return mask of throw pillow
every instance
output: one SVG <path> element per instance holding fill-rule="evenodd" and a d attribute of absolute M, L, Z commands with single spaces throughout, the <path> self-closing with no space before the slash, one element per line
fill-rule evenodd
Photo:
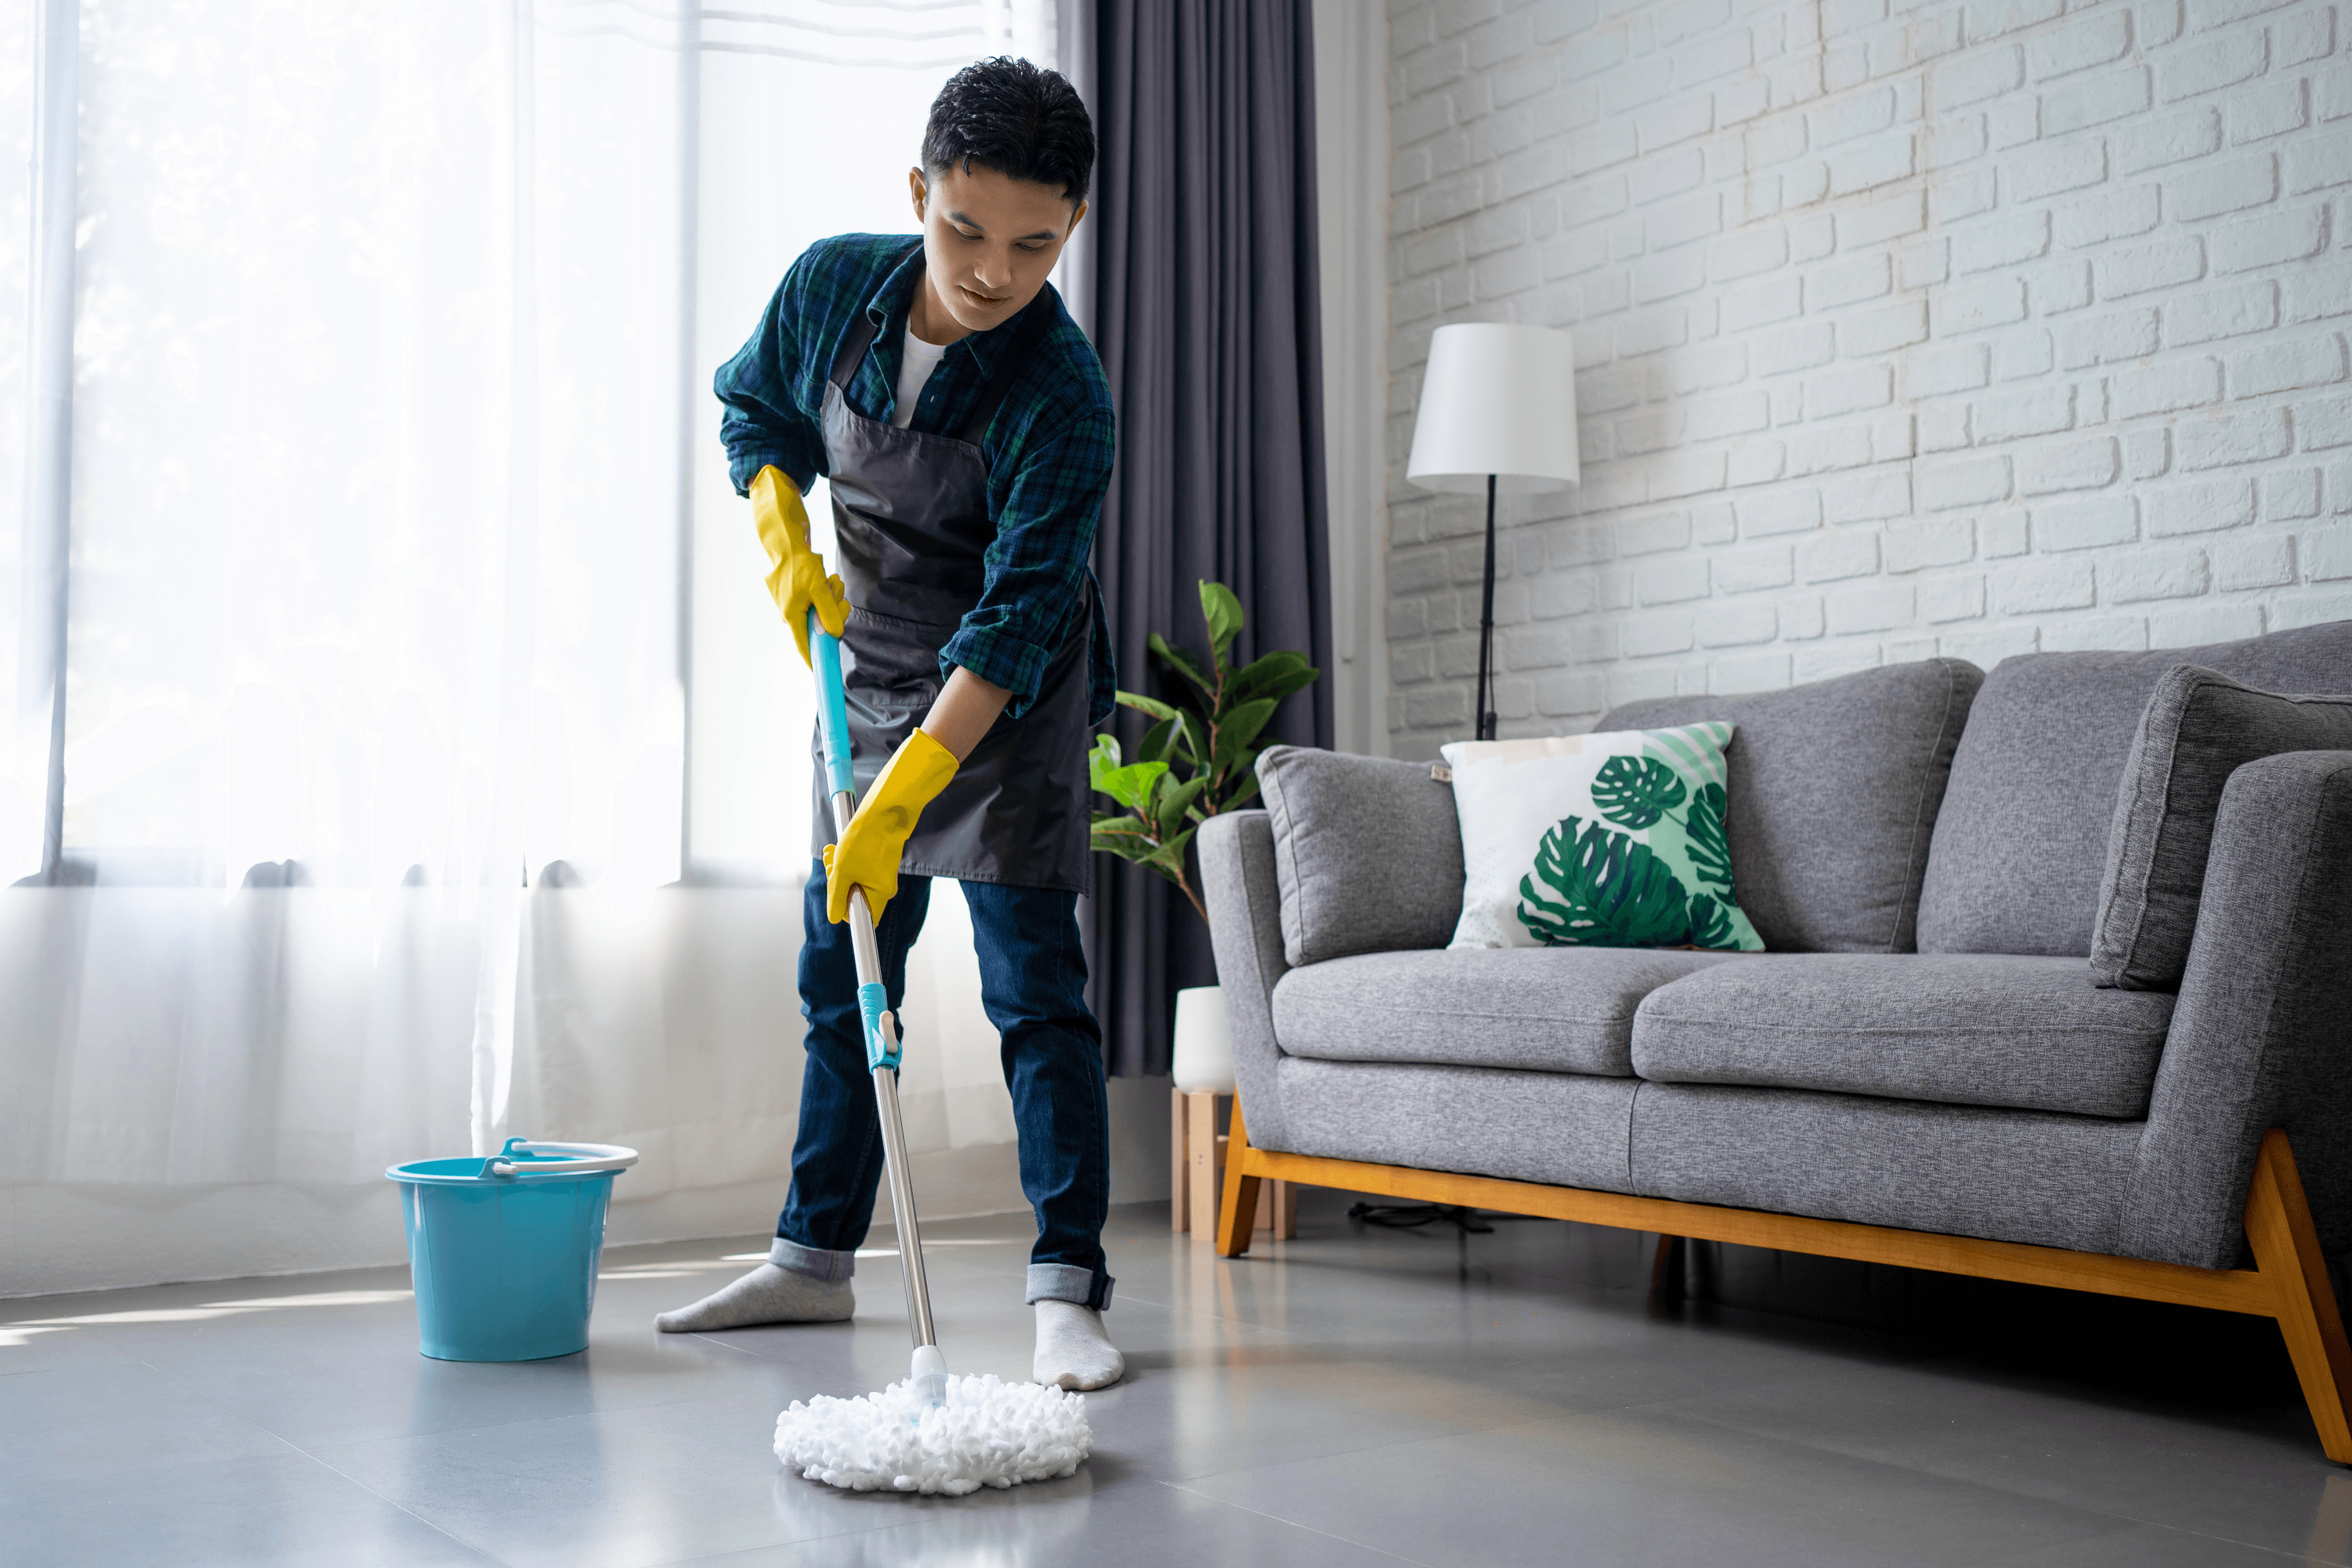
<path fill-rule="evenodd" d="M 1502 742 L 1456 742 L 1441 749 L 1451 771 L 1466 869 L 1462 910 L 1452 949 L 1578 945 L 1760 951 L 1764 945 L 1737 900 L 1726 828 L 1725 748 L 1734 731 L 1731 723 L 1712 721 L 1673 728 Z"/>
<path fill-rule="evenodd" d="M 1360 953 L 1443 947 L 1458 921 L 1460 847 L 1452 794 L 1425 764 L 1352 755 L 1296 746 L 1273 745 L 1259 753 L 1255 769 L 1273 826 L 1280 922 L 1286 962 L 1295 968 Z"/>
<path fill-rule="evenodd" d="M 2231 773 L 2244 763 L 2287 752 L 2352 749 L 2352 696 L 2283 696 L 2262 691 L 2210 670 L 2184 663 L 2163 675 L 2144 710 L 2129 753 L 2111 826 L 2090 960 L 2095 977 L 2101 985 L 2144 991 L 2178 986 L 2185 972 L 2221 796 Z"/>

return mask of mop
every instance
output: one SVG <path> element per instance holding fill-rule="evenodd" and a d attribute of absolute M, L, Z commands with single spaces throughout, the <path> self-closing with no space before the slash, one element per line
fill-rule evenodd
<path fill-rule="evenodd" d="M 1091 1451 L 1083 1395 L 1050 1386 L 950 1374 L 934 1333 L 898 1096 L 899 1046 L 884 984 L 871 913 L 862 888 L 853 888 L 847 900 L 860 1011 L 876 1094 L 914 1348 L 908 1380 L 850 1400 L 822 1395 L 793 1403 L 778 1418 L 774 1446 L 779 1460 L 812 1479 L 852 1490 L 891 1489 L 952 1496 L 1071 1475 Z M 818 682 L 821 729 L 835 837 L 847 829 L 856 801 L 838 640 L 825 632 L 810 612 L 810 654 Z"/>

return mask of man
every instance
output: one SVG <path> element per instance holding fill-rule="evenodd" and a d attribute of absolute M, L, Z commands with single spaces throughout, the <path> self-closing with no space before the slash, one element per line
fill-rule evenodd
<path fill-rule="evenodd" d="M 792 1185 L 768 1262 L 706 1300 L 656 1320 L 668 1332 L 850 1317 L 854 1254 L 867 1232 L 883 1162 L 845 921 L 849 887 L 866 889 L 894 1010 L 936 876 L 961 882 L 1016 1117 L 1022 1180 L 1038 1221 L 1025 1294 L 1036 1311 L 1035 1378 L 1069 1389 L 1097 1389 L 1124 1373 L 1099 1319 L 1112 1294 L 1099 1233 L 1108 1213 L 1108 1113 L 1098 1026 L 1087 1005 L 1074 900 L 1089 887 L 1087 732 L 1112 710 L 1114 675 L 1087 560 L 1113 458 L 1114 413 L 1098 360 L 1045 279 L 1086 208 L 1095 144 L 1086 108 L 1063 77 L 1003 58 L 960 71 L 935 100 L 910 186 L 920 237 L 848 235 L 816 243 L 793 265 L 750 342 L 715 378 L 730 469 L 776 564 L 768 583 L 806 658 L 806 614 L 841 638 L 861 806 L 838 846 L 823 847 L 831 816 L 816 768 L 813 836 L 824 851 L 808 882 L 800 973 L 807 1057 Z M 812 552 L 801 495 L 820 473 L 831 482 L 841 576 Z"/>

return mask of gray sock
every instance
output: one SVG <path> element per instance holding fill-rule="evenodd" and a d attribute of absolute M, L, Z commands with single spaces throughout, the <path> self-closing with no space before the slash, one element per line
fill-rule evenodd
<path fill-rule="evenodd" d="M 837 1321 L 850 1319 L 854 1310 L 854 1292 L 850 1278 L 823 1279 L 795 1269 L 782 1268 L 772 1261 L 761 1264 L 747 1274 L 692 1305 L 657 1315 L 656 1328 L 670 1333 L 709 1331 L 766 1324 Z"/>

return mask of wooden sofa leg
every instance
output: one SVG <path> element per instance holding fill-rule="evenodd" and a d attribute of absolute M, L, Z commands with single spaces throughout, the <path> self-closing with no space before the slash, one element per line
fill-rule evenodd
<path fill-rule="evenodd" d="M 2352 1420 L 2347 1420 L 2346 1394 L 2352 1386 L 2352 1345 L 2347 1341 L 2286 1133 L 2274 1128 L 2266 1132 L 2258 1155 L 2245 1213 L 2245 1229 L 2262 1275 L 2275 1289 L 2275 1313 L 2326 1457 L 2339 1463 L 2352 1463 Z"/>
<path fill-rule="evenodd" d="M 1234 1097 L 1225 1156 L 1224 1183 L 1216 1231 L 1216 1252 L 1223 1257 L 1236 1257 L 1246 1253 L 1255 1227 L 1261 1177 L 1244 1173 L 1249 1151 L 1239 1095 Z"/>
<path fill-rule="evenodd" d="M 1667 1234 L 1659 1234 L 1656 1238 L 1651 1283 L 1651 1298 L 1663 1304 L 1673 1305 L 1683 1297 L 1682 1279 L 1685 1242 L 1683 1237 Z"/>

